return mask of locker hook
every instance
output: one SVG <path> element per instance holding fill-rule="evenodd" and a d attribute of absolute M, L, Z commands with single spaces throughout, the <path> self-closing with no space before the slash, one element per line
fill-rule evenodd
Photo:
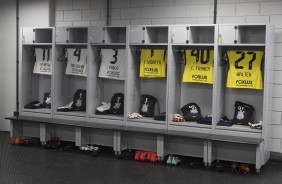
<path fill-rule="evenodd" d="M 151 49 L 151 57 L 155 56 L 154 55 L 154 49 Z"/>

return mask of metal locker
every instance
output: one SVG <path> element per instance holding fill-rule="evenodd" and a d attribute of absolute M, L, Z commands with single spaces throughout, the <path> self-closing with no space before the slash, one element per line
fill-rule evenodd
<path fill-rule="evenodd" d="M 130 43 L 145 43 L 144 34 L 146 28 L 142 26 L 132 26 L 130 29 Z"/>
<path fill-rule="evenodd" d="M 219 41 L 218 39 L 219 44 L 235 44 L 239 41 L 237 41 L 238 37 L 238 26 L 236 25 L 219 25 L 219 33 L 218 37 Z"/>
<path fill-rule="evenodd" d="M 67 28 L 56 28 L 56 42 L 59 43 L 68 43 L 69 41 L 69 29 Z"/>
<path fill-rule="evenodd" d="M 105 37 L 104 39 L 105 33 L 105 27 L 92 27 L 90 30 L 89 34 L 89 38 L 91 43 L 105 43 Z"/>
<path fill-rule="evenodd" d="M 171 39 L 171 43 L 185 44 L 186 42 L 188 45 L 189 41 L 188 38 L 189 28 L 188 26 L 173 26 L 172 29 Z"/>
<path fill-rule="evenodd" d="M 35 35 L 34 28 L 23 28 L 22 33 L 22 43 L 34 43 L 35 41 Z"/>

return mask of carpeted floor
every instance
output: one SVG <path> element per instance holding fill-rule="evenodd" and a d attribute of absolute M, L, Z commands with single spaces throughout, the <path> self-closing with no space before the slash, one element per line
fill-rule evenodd
<path fill-rule="evenodd" d="M 165 164 L 155 164 L 147 162 L 139 162 L 131 160 L 127 160 L 116 158 L 112 153 L 106 152 L 102 152 L 97 156 L 91 156 L 86 154 L 78 153 L 78 151 L 69 150 L 61 151 L 52 151 L 42 147 L 30 146 L 17 146 L 9 144 L 10 140 L 8 132 L 0 132 L 0 184 L 89 184 L 94 184 L 98 183 L 109 184 L 178 184 L 182 183 L 189 184 L 224 184 L 235 184 L 244 183 L 248 184 L 252 183 L 259 184 L 282 184 L 282 163 L 278 162 L 268 162 L 261 170 L 261 174 L 251 174 L 247 175 L 238 173 L 234 174 L 227 172 L 217 172 L 203 167 L 198 169 L 174 166 L 169 166 Z"/>

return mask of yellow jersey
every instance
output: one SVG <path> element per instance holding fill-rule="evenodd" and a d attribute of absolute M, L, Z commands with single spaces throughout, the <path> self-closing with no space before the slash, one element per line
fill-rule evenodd
<path fill-rule="evenodd" d="M 190 49 L 185 51 L 186 61 L 182 82 L 191 82 L 202 83 L 213 84 L 213 72 L 214 54 L 214 50 L 208 49 Z"/>
<path fill-rule="evenodd" d="M 227 87 L 230 88 L 240 88 L 259 89 L 263 89 L 263 84 L 261 68 L 262 66 L 262 62 L 264 57 L 264 53 L 263 51 L 241 50 L 228 50 L 225 53 L 224 59 L 225 57 L 228 61 L 228 68 Z"/>
<path fill-rule="evenodd" d="M 140 64 L 140 77 L 153 78 L 162 77 L 166 77 L 166 58 L 167 58 L 165 49 L 141 49 Z"/>

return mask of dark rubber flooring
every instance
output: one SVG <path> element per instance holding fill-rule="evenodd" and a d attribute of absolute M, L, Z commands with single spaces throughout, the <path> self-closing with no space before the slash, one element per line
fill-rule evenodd
<path fill-rule="evenodd" d="M 229 172 L 217 172 L 204 168 L 196 168 L 198 169 L 184 167 L 170 166 L 163 164 L 155 164 L 147 162 L 140 162 L 116 158 L 111 154 L 102 152 L 97 156 L 92 156 L 74 151 L 52 151 L 41 147 L 21 146 L 9 145 L 10 140 L 8 132 L 0 132 L 0 184 L 89 184 L 95 184 L 97 183 L 110 184 L 178 184 L 182 183 L 189 184 L 241 184 L 248 184 L 252 183 L 259 184 L 282 184 L 282 163 L 278 162 L 268 162 L 262 169 L 260 174 L 233 174 Z"/>

